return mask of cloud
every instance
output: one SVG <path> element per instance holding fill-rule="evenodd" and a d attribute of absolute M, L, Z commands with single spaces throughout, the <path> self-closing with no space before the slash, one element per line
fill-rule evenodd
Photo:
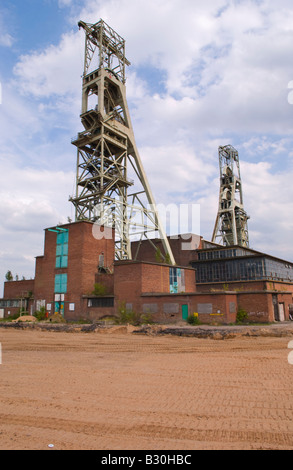
<path fill-rule="evenodd" d="M 73 1 L 74 0 L 58 0 L 58 4 L 60 8 L 67 7 L 71 5 L 72 5 Z"/>
<path fill-rule="evenodd" d="M 0 46 L 9 47 L 11 47 L 13 43 L 13 38 L 10 34 L 6 33 L 2 34 L 0 34 Z"/>
<path fill-rule="evenodd" d="M 0 191 L 2 204 L 0 208 L 1 228 L 7 231 L 29 232 L 44 228 L 48 225 L 53 225 L 59 222 L 60 219 L 66 220 L 66 213 L 70 215 L 68 212 L 70 208 L 68 202 L 65 198 L 61 200 L 58 192 L 59 188 L 66 188 L 69 196 L 71 190 L 75 172 L 69 173 L 27 168 L 17 169 L 16 165 L 6 164 L 1 161 L 1 168 L 8 176 L 13 177 L 13 185 L 11 178 L 7 178 L 2 182 Z"/>
<path fill-rule="evenodd" d="M 246 210 L 251 217 L 249 224 L 251 247 L 263 252 L 267 252 L 286 259 L 293 259 L 291 247 L 291 243 L 293 228 L 293 200 L 292 171 L 279 170 L 274 172 L 272 163 L 264 162 L 254 163 L 242 162 L 241 167 L 244 196 L 244 203 Z"/>
<path fill-rule="evenodd" d="M 156 188 L 157 202 L 167 203 L 172 202 L 185 203 L 187 194 L 189 198 L 191 194 L 198 194 L 208 183 L 210 175 L 214 168 L 209 162 L 203 162 L 201 158 L 191 149 L 186 145 L 177 143 L 177 145 L 148 147 L 142 147 L 140 151 L 146 173 L 152 187 Z"/>
<path fill-rule="evenodd" d="M 81 79 L 84 47 L 82 33 L 78 31 L 72 31 L 63 35 L 58 46 L 50 46 L 42 52 L 36 51 L 21 56 L 14 68 L 14 73 L 18 84 L 22 93 L 26 95 L 31 95 L 37 98 L 42 98 L 55 97 L 75 95 L 81 90 Z"/>
<path fill-rule="evenodd" d="M 6 10 L 2 7 L 1 6 L 0 13 L 0 47 L 10 47 L 12 46 L 14 42 L 14 38 L 8 31 L 7 25 L 6 22 Z"/>
<path fill-rule="evenodd" d="M 143 123 L 142 113 L 157 112 L 157 122 L 163 123 L 162 115 L 181 130 L 184 117 L 194 126 L 194 132 L 204 132 L 208 129 L 215 134 L 229 132 L 270 132 L 279 133 L 290 132 L 292 127 L 292 114 L 288 102 L 288 85 L 291 69 L 289 60 L 293 35 L 292 30 L 282 26 L 288 24 L 287 10 L 274 10 L 270 6 L 246 0 L 236 5 L 222 0 L 195 3 L 186 0 L 169 2 L 165 0 L 144 2 L 140 0 L 111 0 L 107 3 L 89 0 L 78 16 L 89 22 L 96 22 L 101 16 L 126 39 L 127 54 L 133 64 L 129 71 L 127 89 L 130 104 L 136 104 L 135 117 Z M 83 55 L 83 32 L 72 31 L 63 35 L 58 45 L 50 47 L 40 53 L 36 51 L 21 57 L 14 69 L 21 92 L 40 98 L 75 96 L 76 103 L 80 93 Z M 163 93 L 158 85 L 159 95 L 156 100 L 148 86 L 138 75 L 140 67 L 146 65 L 162 72 Z M 136 101 L 143 96 L 141 105 Z M 65 107 L 67 98 L 63 100 Z"/>
<path fill-rule="evenodd" d="M 5 273 L 9 269 L 21 276 L 34 277 L 34 257 L 43 254 L 43 232 L 44 228 L 56 225 L 60 222 L 65 223 L 67 220 L 67 216 L 74 217 L 72 204 L 68 202 L 68 196 L 71 192 L 74 179 L 74 172 L 69 173 L 60 171 L 25 168 L 19 168 L 14 161 L 5 161 L 1 158 L 0 162 L 1 172 L 5 176 L 1 181 L 0 196 L 1 200 L 0 211 L 1 226 L 0 231 L 0 238 L 2 242 L 2 249 L 0 249 L 0 279 L 4 279 Z"/>

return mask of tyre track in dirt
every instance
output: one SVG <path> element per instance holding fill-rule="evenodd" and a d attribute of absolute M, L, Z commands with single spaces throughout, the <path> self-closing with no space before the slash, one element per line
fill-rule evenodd
<path fill-rule="evenodd" d="M 171 441 L 175 439 L 181 441 L 207 442 L 230 443 L 246 443 L 268 445 L 272 448 L 276 449 L 285 447 L 293 449 L 293 438 L 292 433 L 276 432 L 245 431 L 217 429 L 197 429 L 169 427 L 157 425 L 144 425 L 120 426 L 116 424 L 84 422 L 75 420 L 67 420 L 56 418 L 51 418 L 45 417 L 35 418 L 31 416 L 16 416 L 9 414 L 0 414 L 0 421 L 1 425 L 29 427 L 30 428 L 60 431 L 67 433 L 82 434 L 86 436 L 97 437 L 101 437 L 104 441 L 114 435 L 128 437 L 139 437 L 146 438 L 150 437 L 153 439 L 164 437 L 165 441 Z"/>
<path fill-rule="evenodd" d="M 50 332 L 7 329 L 0 331 L 0 340 L 3 346 L 3 363 L 0 367 L 2 393 L 0 397 L 0 449 L 44 449 L 52 441 L 57 449 L 187 449 L 293 449 L 293 409 L 292 390 L 293 366 L 288 365 L 288 337 L 243 337 L 222 341 L 186 337 L 113 334 Z"/>

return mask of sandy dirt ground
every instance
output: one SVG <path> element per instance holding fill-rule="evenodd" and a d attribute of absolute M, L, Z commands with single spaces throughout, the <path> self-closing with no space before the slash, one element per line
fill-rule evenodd
<path fill-rule="evenodd" d="M 288 337 L 243 337 L 219 341 L 214 340 L 171 336 L 149 336 L 125 334 L 119 329 L 90 333 L 73 333 L 4 329 L 0 333 L 2 349 L 2 363 L 0 367 L 0 449 L 47 450 L 50 443 L 59 450 L 184 450 L 203 449 L 293 449 L 293 365 L 288 364 Z"/>

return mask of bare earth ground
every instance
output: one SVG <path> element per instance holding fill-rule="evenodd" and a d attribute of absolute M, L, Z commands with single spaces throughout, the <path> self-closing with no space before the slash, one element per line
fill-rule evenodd
<path fill-rule="evenodd" d="M 69 450 L 89 449 L 102 450 L 181 450 L 204 449 L 293 449 L 293 404 L 292 393 L 293 366 L 288 363 L 288 337 L 238 337 L 220 341 L 187 337 L 135 335 L 115 328 L 91 333 L 77 333 L 11 329 L 0 329 L 0 341 L 2 345 L 2 364 L 0 368 L 0 449 L 48 449 L 49 444 L 54 444 L 54 449 Z"/>

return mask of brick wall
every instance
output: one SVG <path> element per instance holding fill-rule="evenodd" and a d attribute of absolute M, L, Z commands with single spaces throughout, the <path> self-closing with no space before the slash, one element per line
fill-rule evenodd
<path fill-rule="evenodd" d="M 68 239 L 68 268 L 55 268 L 56 256 L 56 243 L 57 233 L 46 229 L 45 232 L 44 255 L 36 258 L 35 295 L 35 301 L 41 300 L 45 300 L 45 304 L 51 304 L 51 314 L 54 310 L 54 294 L 55 274 L 67 273 L 67 291 L 64 295 L 64 310 L 65 318 L 72 319 L 84 318 L 87 311 L 82 296 L 93 292 L 99 265 L 99 258 L 102 253 L 104 257 L 104 266 L 113 270 L 114 254 L 114 238 L 112 229 L 105 228 L 106 237 L 98 239 L 93 236 L 93 223 L 85 221 L 75 222 L 75 223 L 62 225 L 62 228 L 66 228 L 69 232 Z M 74 304 L 74 311 L 69 308 Z M 111 283 L 109 278 L 109 288 Z"/>
<path fill-rule="evenodd" d="M 197 235 L 193 234 L 187 238 L 181 238 L 180 234 L 177 238 L 172 238 L 168 237 L 169 243 L 174 257 L 177 265 L 189 267 L 191 261 L 197 258 L 196 250 L 201 248 L 202 239 L 203 238 Z M 147 239 L 141 242 L 141 243 L 137 259 L 141 261 L 155 262 L 161 262 L 156 257 L 156 251 Z M 151 240 L 163 255 L 164 251 L 163 246 L 161 240 Z M 138 245 L 139 242 L 134 242 L 131 244 L 132 254 L 134 258 Z"/>
<path fill-rule="evenodd" d="M 35 272 L 35 277 L 34 296 L 36 300 L 41 300 L 47 299 L 47 302 L 52 302 L 53 300 L 55 272 L 56 250 L 56 239 L 57 235 L 56 233 L 45 230 L 44 247 L 44 255 L 36 257 Z"/>
<path fill-rule="evenodd" d="M 13 299 L 24 297 L 28 297 L 34 290 L 34 280 L 21 280 L 19 281 L 8 281 L 4 283 L 4 298 Z"/>
<path fill-rule="evenodd" d="M 193 301 L 193 305 L 194 311 L 198 313 L 199 320 L 204 323 L 233 323 L 236 321 L 237 307 L 237 295 L 234 293 L 226 293 L 222 293 L 204 294 L 199 293 L 194 297 Z"/>
<path fill-rule="evenodd" d="M 167 295 L 151 294 L 142 294 L 139 304 L 138 311 L 151 314 L 154 321 L 166 323 L 182 321 L 182 306 L 187 304 L 189 316 L 197 313 L 200 321 L 204 323 L 231 323 L 236 321 L 237 303 L 237 298 L 236 294 L 227 293 L 208 295 L 204 295 L 198 294 L 171 294 Z"/>
<path fill-rule="evenodd" d="M 170 293 L 169 276 L 169 266 L 160 265 L 152 264 L 141 264 L 141 293 L 150 292 L 158 293 L 161 292 L 165 292 Z"/>
<path fill-rule="evenodd" d="M 119 262 L 115 264 L 114 271 L 114 284 L 115 304 L 116 310 L 117 310 L 121 302 L 131 303 L 134 310 L 139 310 L 139 300 L 142 288 L 142 263 L 123 262 Z"/>
<path fill-rule="evenodd" d="M 233 282 L 225 284 L 221 283 L 207 284 L 198 284 L 197 289 L 202 292 L 207 292 L 211 293 L 221 291 L 233 290 L 236 292 L 238 300 L 238 308 L 246 310 L 248 314 L 248 320 L 252 322 L 274 322 L 274 312 L 272 296 L 274 294 L 278 296 L 278 303 L 284 303 L 285 319 L 289 320 L 289 304 L 293 302 L 293 285 L 282 282 L 260 281 L 248 281 L 246 282 Z"/>
<path fill-rule="evenodd" d="M 33 300 L 31 300 L 33 294 L 34 288 L 34 280 L 22 280 L 20 281 L 9 281 L 4 283 L 4 299 L 7 300 L 16 301 L 20 304 L 17 307 L 11 306 L 0 307 L 4 314 L 4 318 L 6 318 L 20 313 L 20 307 L 30 313 L 34 313 L 33 304 Z M 21 301 L 18 299 L 23 299 Z"/>
<path fill-rule="evenodd" d="M 105 287 L 106 291 L 106 294 L 114 294 L 114 274 L 110 273 L 96 273 L 95 276 L 95 283 L 97 283 Z"/>
<path fill-rule="evenodd" d="M 268 291 L 277 292 L 289 292 L 293 294 L 293 283 L 290 284 L 285 282 L 267 281 L 266 282 L 266 288 Z"/>
<path fill-rule="evenodd" d="M 126 262 L 116 262 L 114 279 L 115 285 L 115 295 L 119 295 L 124 293 L 130 296 L 134 293 L 136 297 L 142 293 L 170 293 L 170 278 L 169 274 L 170 270 L 170 266 L 157 263 L 153 263 L 134 261 L 128 261 Z M 195 292 L 195 271 L 191 268 L 180 268 L 184 269 L 185 285 L 185 292 Z"/>
<path fill-rule="evenodd" d="M 197 290 L 196 285 L 195 269 L 185 269 L 185 291 L 189 293 L 195 292 Z"/>
<path fill-rule="evenodd" d="M 272 298 L 271 294 L 258 292 L 260 293 L 238 293 L 238 303 L 239 309 L 243 309 L 247 312 L 249 321 L 260 322 L 267 322 L 274 321 Z"/>
<path fill-rule="evenodd" d="M 220 283 L 222 282 L 216 283 L 206 283 L 208 284 L 197 283 L 197 289 L 202 292 L 232 291 L 240 292 L 245 291 L 263 291 L 267 289 L 266 285 L 266 281 L 234 281 L 236 282 Z"/>
<path fill-rule="evenodd" d="M 129 308 L 139 313 L 150 314 L 154 321 L 166 323 L 180 321 L 182 320 L 182 306 L 187 304 L 189 315 L 199 311 L 200 305 L 203 309 L 199 314 L 204 322 L 221 322 L 228 323 L 236 320 L 237 304 L 237 297 L 235 293 L 203 294 L 195 293 L 195 274 L 193 269 L 185 269 L 185 279 L 186 293 L 170 294 L 169 275 L 169 266 L 151 263 L 129 262 L 119 262 L 115 264 L 115 285 L 114 289 L 115 297 L 115 307 L 117 312 L 120 303 L 125 302 Z M 204 313 L 204 304 L 207 308 L 207 314 Z"/>

